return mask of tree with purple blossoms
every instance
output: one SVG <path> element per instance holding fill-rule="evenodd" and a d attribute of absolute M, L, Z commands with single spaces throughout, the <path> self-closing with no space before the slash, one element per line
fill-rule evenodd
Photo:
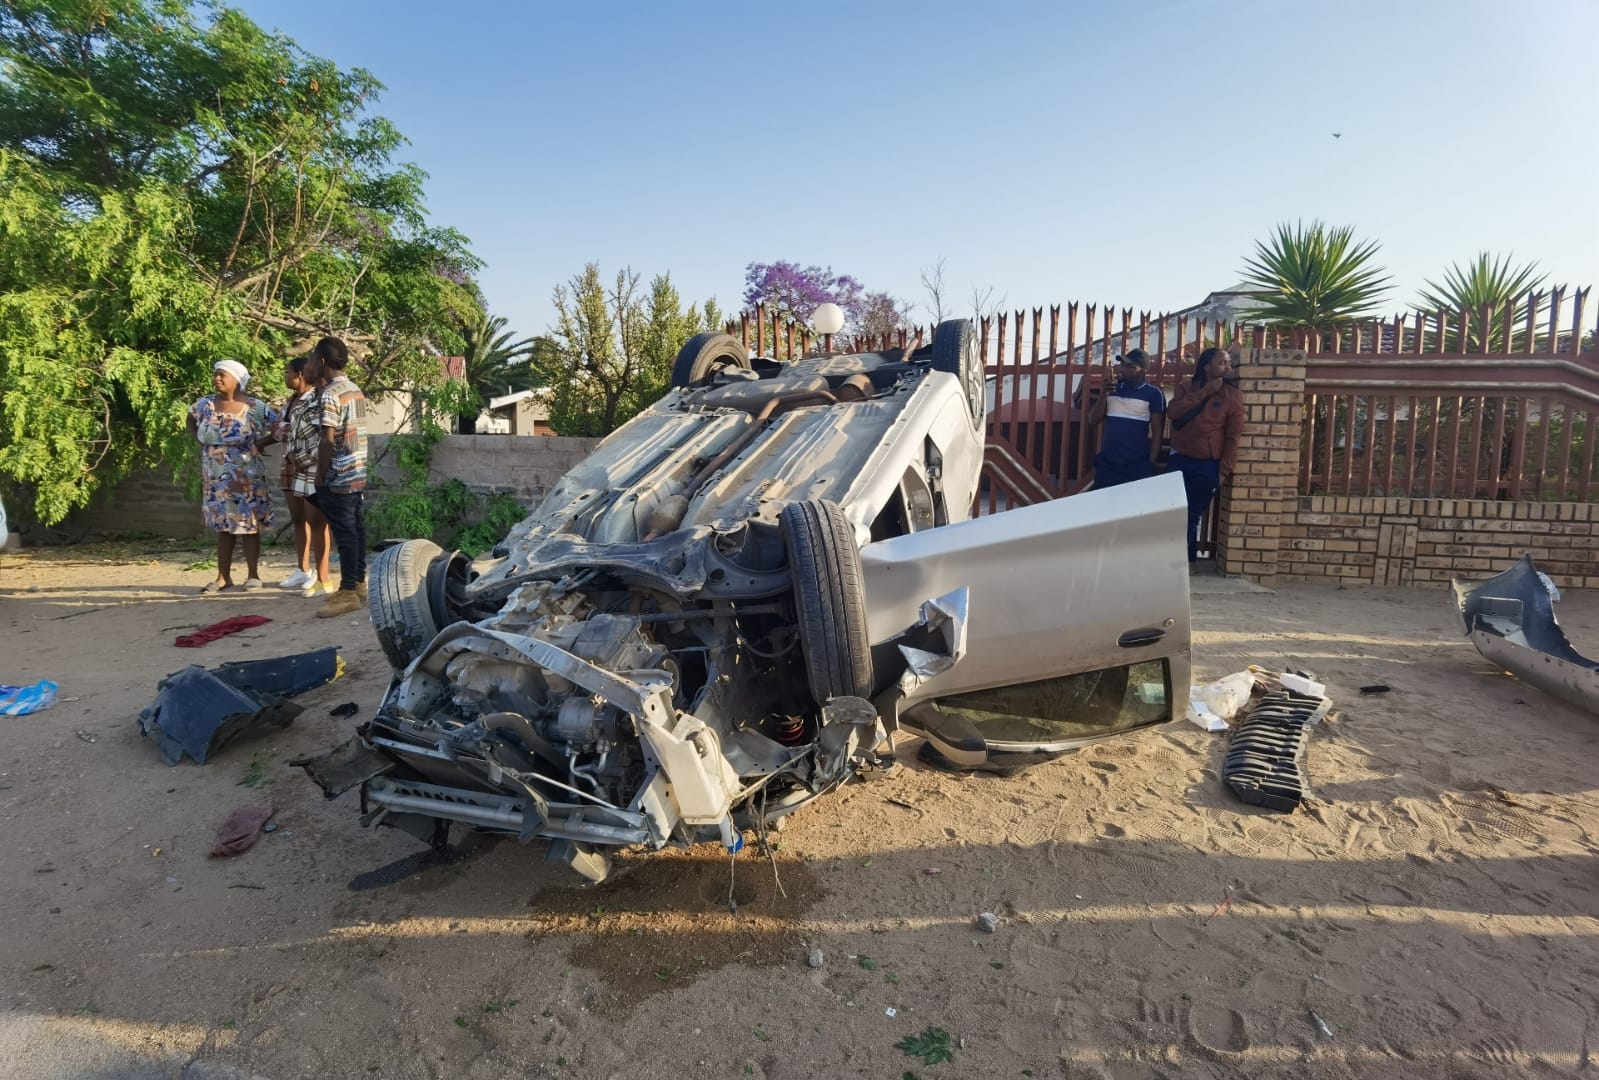
<path fill-rule="evenodd" d="M 837 304 L 845 313 L 845 334 L 883 335 L 903 327 L 907 322 L 905 305 L 888 293 L 868 291 L 854 276 L 835 274 L 831 267 L 803 266 L 791 262 L 780 261 L 772 263 L 752 263 L 746 268 L 744 299 L 747 311 L 761 304 L 768 317 L 773 311 L 807 324 L 818 305 L 829 302 Z"/>

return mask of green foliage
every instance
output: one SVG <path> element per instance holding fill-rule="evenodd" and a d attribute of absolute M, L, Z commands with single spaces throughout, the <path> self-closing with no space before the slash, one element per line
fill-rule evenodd
<path fill-rule="evenodd" d="M 1258 306 L 1250 316 L 1252 321 L 1297 329 L 1324 328 L 1342 322 L 1374 316 L 1376 304 L 1387 291 L 1389 278 L 1373 263 L 1380 246 L 1372 241 L 1356 242 L 1351 227 L 1328 227 L 1318 220 L 1310 224 L 1280 225 L 1269 240 L 1257 243 L 1254 257 L 1246 260 L 1244 285 L 1256 293 Z"/>
<path fill-rule="evenodd" d="M 690 336 L 706 328 L 705 320 L 693 304 L 685 308 L 667 273 L 651 279 L 647 298 L 639 293 L 640 276 L 629 269 L 620 270 L 608 290 L 595 262 L 553 292 L 558 321 L 550 334 L 555 361 L 550 424 L 562 435 L 599 436 L 608 434 L 661 396 L 669 388 L 671 371 L 677 353 Z"/>
<path fill-rule="evenodd" d="M 1497 349 L 1504 348 L 1506 331 L 1510 331 L 1512 351 L 1526 346 L 1525 326 L 1531 294 L 1547 279 L 1535 261 L 1516 266 L 1508 256 L 1494 257 L 1482 251 L 1476 259 L 1463 265 L 1457 263 L 1448 268 L 1439 282 L 1427 281 L 1416 306 L 1421 311 L 1432 314 L 1441 310 L 1448 314 L 1449 329 L 1443 347 L 1447 352 L 1482 351 L 1488 343 Z M 1536 334 L 1542 317 L 1549 309 L 1549 296 L 1542 294 L 1537 297 L 1533 316 Z M 1490 306 L 1494 311 L 1489 341 L 1485 342 L 1482 330 L 1482 315 Z M 1462 310 L 1471 313 L 1470 331 L 1462 342 L 1458 315 Z"/>
<path fill-rule="evenodd" d="M 463 529 L 455 535 L 454 546 L 474 557 L 485 554 L 506 537 L 510 530 L 527 516 L 527 509 L 513 497 L 505 494 L 496 494 L 488 499 L 478 522 Z"/>
<path fill-rule="evenodd" d="M 430 457 L 442 434 L 435 428 L 421 435 L 395 437 L 390 444 L 402 480 L 393 486 L 374 484 L 371 490 L 373 498 L 366 512 L 367 534 L 375 541 L 412 538 L 428 538 L 476 557 L 492 549 L 528 512 L 514 497 L 501 493 L 483 500 L 455 477 L 436 485 L 429 482 Z"/>
<path fill-rule="evenodd" d="M 452 325 L 480 306 L 471 275 L 478 265 L 459 232 L 429 226 L 423 207 L 421 170 L 391 161 L 404 140 L 388 122 L 367 112 L 382 87 L 368 71 L 343 71 L 229 8 L 167 0 L 15 0 L 0 7 L 0 410 L 0 473 L 28 486 L 38 519 L 52 524 L 132 468 L 163 459 L 192 474 L 195 453 L 182 425 L 186 409 L 206 389 L 213 360 L 233 356 L 250 366 L 267 394 L 276 392 L 278 360 L 330 332 L 347 339 L 358 362 L 353 373 L 373 397 L 402 386 L 428 393 L 443 383 L 442 369 L 425 345 L 454 346 Z"/>
<path fill-rule="evenodd" d="M 928 1066 L 954 1060 L 951 1036 L 946 1030 L 931 1026 L 926 1028 L 918 1035 L 905 1037 L 894 1045 L 907 1056 L 919 1058 Z"/>

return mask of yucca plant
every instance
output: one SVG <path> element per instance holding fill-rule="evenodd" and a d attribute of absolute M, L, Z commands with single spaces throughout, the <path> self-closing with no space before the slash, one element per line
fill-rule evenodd
<path fill-rule="evenodd" d="M 1449 327 L 1443 348 L 1450 352 L 1484 351 L 1486 347 L 1504 348 L 1506 330 L 1510 332 L 1510 350 L 1515 351 L 1525 347 L 1527 309 L 1533 292 L 1539 289 L 1546 277 L 1535 261 L 1515 266 L 1509 256 L 1493 257 L 1482 251 L 1473 262 L 1452 265 L 1438 282 L 1428 280 L 1420 294 L 1416 308 L 1428 314 L 1435 314 L 1441 309 L 1447 314 Z M 1550 306 L 1547 293 L 1537 296 L 1533 314 L 1535 335 L 1542 328 L 1538 325 Z M 1482 314 L 1490 305 L 1494 311 L 1491 330 L 1486 342 L 1483 335 Z M 1462 342 L 1458 314 L 1463 310 L 1470 312 L 1470 329 Z"/>
<path fill-rule="evenodd" d="M 1280 224 L 1268 240 L 1256 243 L 1255 256 L 1246 260 L 1244 283 L 1254 294 L 1257 304 L 1249 317 L 1252 322 L 1298 330 L 1326 327 L 1376 316 L 1376 304 L 1389 289 L 1389 277 L 1374 261 L 1380 246 L 1374 241 L 1356 241 L 1351 227 L 1328 227 L 1318 220 L 1311 223 Z"/>

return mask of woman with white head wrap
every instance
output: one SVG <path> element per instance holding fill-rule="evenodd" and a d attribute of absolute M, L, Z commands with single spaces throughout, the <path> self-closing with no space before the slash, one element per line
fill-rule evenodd
<path fill-rule="evenodd" d="M 200 399 L 189 411 L 187 428 L 200 444 L 203 487 L 202 515 L 205 525 L 217 532 L 217 576 L 201 593 L 212 594 L 235 588 L 231 572 L 236 537 L 242 537 L 248 575 L 242 589 L 254 590 L 262 587 L 258 574 L 261 532 L 271 527 L 271 501 L 260 451 L 275 440 L 273 431 L 280 418 L 276 410 L 243 392 L 251 379 L 245 364 L 233 359 L 222 359 L 213 364 L 212 384 L 215 392 Z"/>

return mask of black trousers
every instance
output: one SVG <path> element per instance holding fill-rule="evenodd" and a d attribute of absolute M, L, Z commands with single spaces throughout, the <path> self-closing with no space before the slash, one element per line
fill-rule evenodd
<path fill-rule="evenodd" d="M 310 500 L 327 518 L 340 557 L 341 591 L 354 591 L 366 578 L 366 541 L 362 492 L 341 493 L 319 486 Z"/>

